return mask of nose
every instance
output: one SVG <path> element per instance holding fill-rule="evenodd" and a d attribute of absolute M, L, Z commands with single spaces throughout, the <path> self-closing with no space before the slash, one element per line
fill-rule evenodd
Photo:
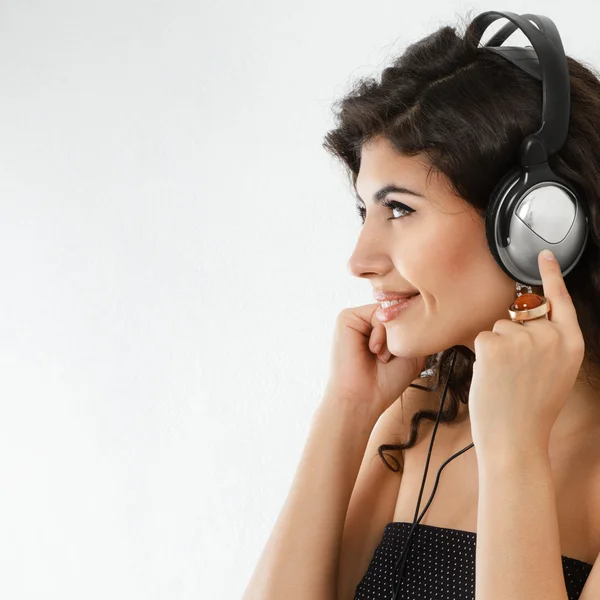
<path fill-rule="evenodd" d="M 388 267 L 384 266 L 389 262 L 389 256 L 379 248 L 381 241 L 381 235 L 373 233 L 368 233 L 364 229 L 347 263 L 347 267 L 352 276 L 359 277 L 366 277 L 370 275 L 384 272 Z"/>

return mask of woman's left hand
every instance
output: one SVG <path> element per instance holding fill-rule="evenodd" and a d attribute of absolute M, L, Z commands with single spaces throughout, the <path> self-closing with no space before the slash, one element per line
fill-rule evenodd
<path fill-rule="evenodd" d="M 519 449 L 534 444 L 547 450 L 551 431 L 575 382 L 583 360 L 585 347 L 575 308 L 567 289 L 558 263 L 552 254 L 552 260 L 546 260 L 540 252 L 538 259 L 544 294 L 550 302 L 550 312 L 543 317 L 518 323 L 507 318 L 496 321 L 491 331 L 483 331 L 475 338 L 474 345 L 476 358 L 469 395 L 469 409 L 472 437 L 478 456 L 487 457 L 515 448 Z"/>

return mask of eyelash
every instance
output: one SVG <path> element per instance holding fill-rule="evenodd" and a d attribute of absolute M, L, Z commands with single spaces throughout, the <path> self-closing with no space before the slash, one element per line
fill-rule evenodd
<path fill-rule="evenodd" d="M 397 220 L 407 216 L 415 211 L 402 203 L 396 201 L 384 199 L 381 203 L 382 206 L 389 208 L 396 208 L 402 210 L 407 213 L 398 217 L 392 217 L 387 220 Z M 359 204 L 356 204 L 356 208 L 359 215 L 361 219 L 361 225 L 364 224 L 365 220 L 366 209 Z"/>

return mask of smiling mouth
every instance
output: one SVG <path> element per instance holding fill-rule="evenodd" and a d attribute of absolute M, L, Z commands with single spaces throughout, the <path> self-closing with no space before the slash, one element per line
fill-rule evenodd
<path fill-rule="evenodd" d="M 421 294 L 418 293 L 411 296 L 409 296 L 402 298 L 395 299 L 388 301 L 383 301 L 379 302 L 379 303 L 382 308 L 388 308 L 395 305 L 399 304 L 417 296 Z"/>

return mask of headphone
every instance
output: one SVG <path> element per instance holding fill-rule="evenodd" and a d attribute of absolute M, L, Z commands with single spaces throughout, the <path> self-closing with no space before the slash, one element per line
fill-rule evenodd
<path fill-rule="evenodd" d="M 491 23 L 503 17 L 509 20 L 483 47 L 498 54 L 541 82 L 543 93 L 542 124 L 538 130 L 524 139 L 519 150 L 519 166 L 512 169 L 502 177 L 492 191 L 485 215 L 485 227 L 488 246 L 497 263 L 508 276 L 527 285 L 542 285 L 538 264 L 538 253 L 545 248 L 550 248 L 559 263 L 563 277 L 573 269 L 583 254 L 589 234 L 588 208 L 584 198 L 574 186 L 554 172 L 548 163 L 548 158 L 559 151 L 566 141 L 570 114 L 570 84 L 568 66 L 559 32 L 552 20 L 542 15 L 526 14 L 520 16 L 512 12 L 488 11 L 477 16 L 469 26 L 478 43 Z M 447 464 L 474 446 L 473 442 L 450 457 L 439 469 L 430 498 L 420 515 L 419 510 L 434 441 L 456 355 L 456 349 L 451 359 L 449 372 L 431 439 L 413 522 L 403 550 L 394 567 L 402 561 L 397 587 L 392 584 L 393 600 L 397 600 L 403 573 L 413 534 L 428 509 L 437 488 L 441 472 Z M 532 43 L 533 47 L 500 46 L 518 27 Z"/>

